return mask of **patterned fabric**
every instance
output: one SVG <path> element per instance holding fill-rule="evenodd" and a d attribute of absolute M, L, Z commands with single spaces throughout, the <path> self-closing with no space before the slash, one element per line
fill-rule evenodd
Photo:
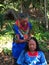
<path fill-rule="evenodd" d="M 13 41 L 12 46 L 12 56 L 17 59 L 19 56 L 22 50 L 24 50 L 25 46 L 26 46 L 26 42 L 20 43 L 20 44 Z M 24 39 L 24 37 L 20 30 L 19 31 L 19 27 L 17 25 L 16 27 L 16 23 L 13 27 L 13 28 L 15 35 L 18 34 L 19 34 L 20 39 Z M 31 24 L 29 24 L 29 28 L 31 29 Z M 14 39 L 15 39 L 15 38 L 14 37 Z"/>
<path fill-rule="evenodd" d="M 16 24 L 16 25 L 20 27 L 20 29 L 26 31 L 27 30 L 29 26 L 27 21 L 23 21 L 23 22 L 21 25 L 17 19 Z M 24 22 L 25 26 L 22 26 L 22 25 Z"/>
<path fill-rule="evenodd" d="M 31 56 L 38 56 L 38 52 L 36 51 L 33 53 L 32 53 L 28 51 L 28 55 Z"/>
<path fill-rule="evenodd" d="M 43 52 L 41 51 L 35 52 L 35 55 L 30 54 L 32 55 L 28 54 L 31 52 L 28 53 L 28 52 L 24 54 L 24 51 L 23 51 L 17 61 L 18 64 L 23 65 L 47 65 L 47 63 Z M 38 55 L 37 56 L 37 54 L 38 54 Z"/>

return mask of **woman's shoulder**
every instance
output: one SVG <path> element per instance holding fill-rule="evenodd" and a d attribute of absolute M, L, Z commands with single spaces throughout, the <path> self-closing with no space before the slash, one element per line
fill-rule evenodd
<path fill-rule="evenodd" d="M 39 53 L 44 53 L 44 52 L 40 50 L 40 51 L 37 52 Z"/>
<path fill-rule="evenodd" d="M 38 51 L 39 56 L 40 55 L 44 55 L 44 52 L 42 51 Z"/>

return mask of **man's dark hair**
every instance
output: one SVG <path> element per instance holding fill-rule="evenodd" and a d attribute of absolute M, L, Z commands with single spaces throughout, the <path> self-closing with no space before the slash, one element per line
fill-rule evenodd
<path fill-rule="evenodd" d="M 18 18 L 20 18 L 20 19 L 28 17 L 28 14 L 26 13 L 18 13 Z"/>

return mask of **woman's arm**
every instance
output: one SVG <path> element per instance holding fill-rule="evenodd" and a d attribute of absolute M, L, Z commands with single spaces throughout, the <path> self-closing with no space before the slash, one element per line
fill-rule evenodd
<path fill-rule="evenodd" d="M 43 65 L 47 65 L 47 62 L 45 56 L 43 52 L 41 52 L 41 64 Z"/>
<path fill-rule="evenodd" d="M 25 58 L 25 50 L 23 50 L 20 55 L 17 61 L 17 64 L 19 65 L 23 65 Z"/>

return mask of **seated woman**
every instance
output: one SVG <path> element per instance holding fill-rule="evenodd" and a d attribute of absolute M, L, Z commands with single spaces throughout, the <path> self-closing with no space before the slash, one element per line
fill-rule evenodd
<path fill-rule="evenodd" d="M 25 50 L 25 52 L 23 51 L 19 57 L 17 61 L 18 65 L 47 65 L 47 62 L 44 54 L 40 49 L 37 41 L 36 38 L 32 37 L 31 38 L 28 42 L 28 44 Z"/>

